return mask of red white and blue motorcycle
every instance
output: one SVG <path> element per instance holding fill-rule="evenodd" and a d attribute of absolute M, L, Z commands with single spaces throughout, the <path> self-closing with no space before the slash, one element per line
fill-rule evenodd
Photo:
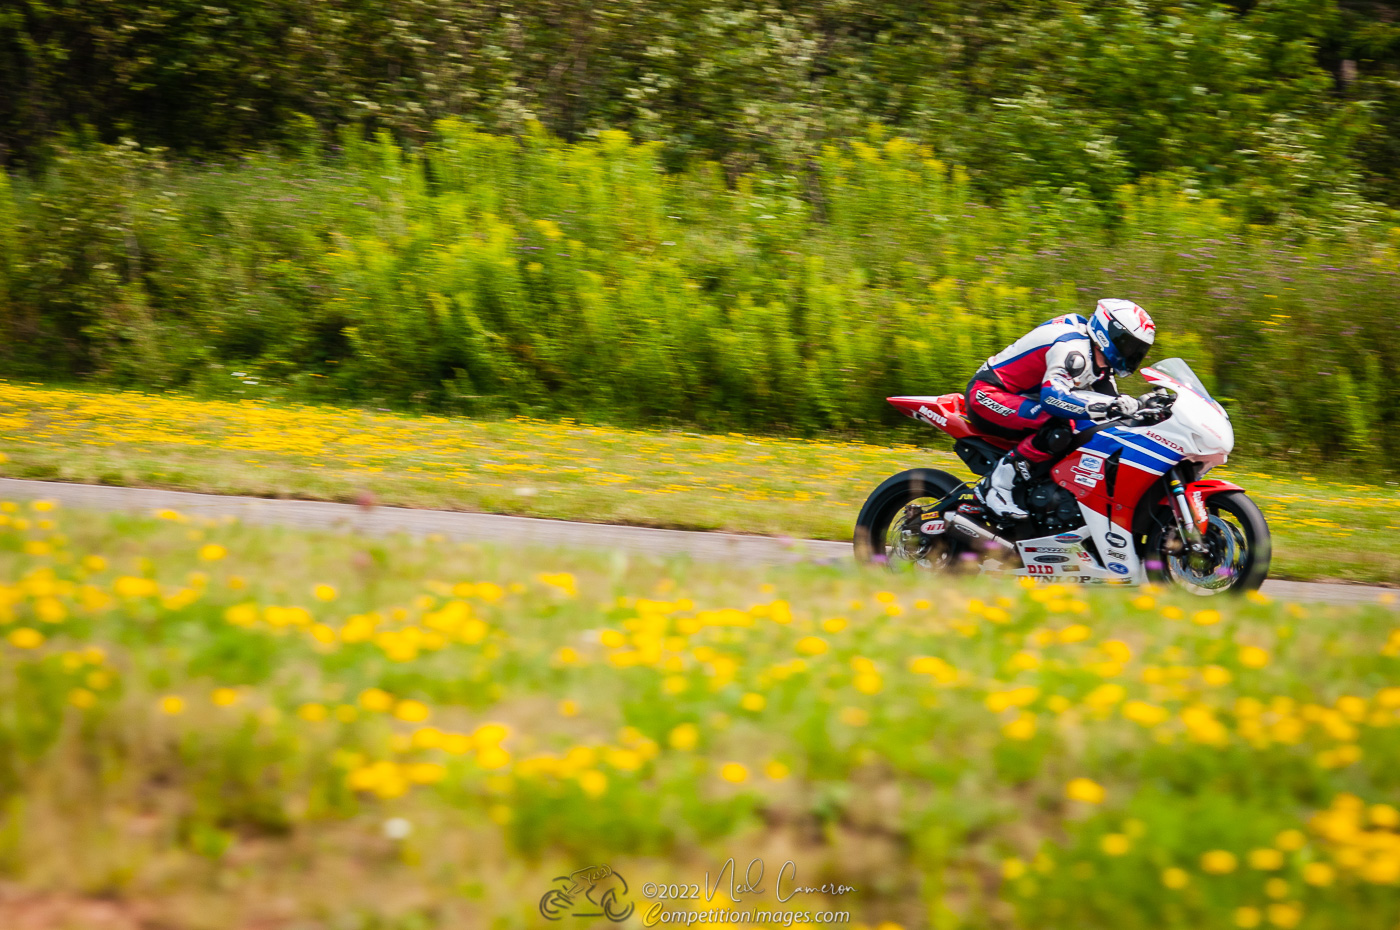
<path fill-rule="evenodd" d="M 1227 459 L 1235 440 L 1229 417 L 1183 359 L 1172 358 L 1142 370 L 1142 376 L 1155 387 L 1135 415 L 1113 417 L 1071 435 L 1062 453 L 1012 492 L 1014 500 L 1031 515 L 1023 520 L 1000 519 L 973 497 L 970 486 L 942 469 L 916 468 L 888 478 L 868 498 L 856 522 L 855 545 L 858 560 L 943 572 L 961 567 L 1063 583 L 1094 584 L 1169 582 L 1201 595 L 1256 590 L 1266 577 L 1271 557 L 1271 537 L 1262 513 L 1237 484 L 1203 477 Z M 906 415 L 943 430 L 955 439 L 955 451 L 973 473 L 984 476 L 1013 442 L 979 433 L 966 416 L 964 395 L 892 397 L 887 400 Z"/>

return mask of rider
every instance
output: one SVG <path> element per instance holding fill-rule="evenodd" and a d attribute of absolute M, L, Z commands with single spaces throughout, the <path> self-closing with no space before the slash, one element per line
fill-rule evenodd
<path fill-rule="evenodd" d="M 1029 515 L 1012 500 L 1013 487 L 1030 479 L 1032 466 L 1047 461 L 1066 447 L 1073 431 L 1110 416 L 1135 414 L 1140 404 L 1136 398 L 1119 394 L 1113 376 L 1126 376 L 1135 371 L 1153 342 L 1156 328 L 1144 310 L 1128 299 L 1102 299 L 1089 320 L 1078 314 L 1061 315 L 1040 325 L 988 360 L 968 383 L 966 398 L 969 419 L 980 432 L 1007 439 L 1020 439 L 1018 446 L 1005 454 L 974 488 L 974 495 L 997 515 L 1021 520 Z"/>

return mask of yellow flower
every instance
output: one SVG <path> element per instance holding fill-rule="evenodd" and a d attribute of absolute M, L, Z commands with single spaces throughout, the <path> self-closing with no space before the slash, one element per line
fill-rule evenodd
<path fill-rule="evenodd" d="M 1221 614 L 1218 610 L 1211 609 L 1198 611 L 1192 616 L 1192 622 L 1197 625 L 1204 626 L 1214 625 L 1220 622 L 1222 618 Z"/>
<path fill-rule="evenodd" d="M 482 746 L 491 745 L 497 745 L 510 735 L 510 730 L 506 725 L 492 722 L 481 725 L 472 733 L 472 739 Z"/>
<path fill-rule="evenodd" d="M 848 623 L 847 619 L 843 617 L 834 617 L 826 619 L 822 622 L 821 627 L 823 631 L 832 634 L 839 633 L 847 627 Z"/>
<path fill-rule="evenodd" d="M 573 717 L 578 715 L 580 708 L 576 701 L 570 699 L 560 700 L 558 707 L 558 711 L 562 716 L 569 717 Z"/>
<path fill-rule="evenodd" d="M 1170 714 L 1165 708 L 1142 701 L 1134 700 L 1123 705 L 1121 712 L 1125 718 L 1142 726 L 1147 727 L 1156 726 L 1169 718 Z"/>
<path fill-rule="evenodd" d="M 743 709 L 754 712 L 762 711 L 766 705 L 766 698 L 760 693 L 750 692 L 743 695 L 740 701 L 740 705 Z"/>
<path fill-rule="evenodd" d="M 199 549 L 198 555 L 201 560 L 208 561 L 217 561 L 227 557 L 227 549 L 221 545 L 212 543 L 207 543 Z"/>
<path fill-rule="evenodd" d="M 12 646 L 22 649 L 32 649 L 37 648 L 43 644 L 45 640 L 44 635 L 36 630 L 26 627 L 22 627 L 12 631 L 7 638 Z"/>
<path fill-rule="evenodd" d="M 1009 739 L 1022 741 L 1031 739 L 1036 733 L 1036 719 L 1034 715 L 1026 713 L 1022 713 L 1015 719 L 1004 725 L 1002 729 L 1003 734 Z"/>
<path fill-rule="evenodd" d="M 1131 848 L 1131 842 L 1127 836 L 1119 833 L 1112 833 L 1102 837 L 1100 841 L 1100 848 L 1108 856 L 1121 856 L 1127 854 Z"/>
<path fill-rule="evenodd" d="M 1304 882 L 1315 887 L 1328 887 L 1335 881 L 1336 874 L 1334 869 L 1331 865 L 1321 862 L 1313 862 L 1303 866 L 1302 875 Z"/>
<path fill-rule="evenodd" d="M 1201 869 L 1210 874 L 1222 875 L 1232 873 L 1237 867 L 1238 861 L 1236 856 L 1231 852 L 1223 850 L 1215 850 L 1205 853 L 1201 858 Z"/>
<path fill-rule="evenodd" d="M 666 677 L 663 682 L 663 689 L 667 694 L 674 695 L 680 694 L 686 691 L 689 686 L 689 681 L 684 675 L 672 675 Z"/>
<path fill-rule="evenodd" d="M 794 644 L 797 651 L 806 655 L 819 655 L 827 651 L 828 645 L 825 640 L 815 636 L 807 636 L 800 639 Z"/>
<path fill-rule="evenodd" d="M 237 702 L 239 698 L 239 693 L 236 689 L 229 687 L 221 687 L 214 690 L 211 694 L 211 700 L 216 706 L 225 707 L 231 706 Z"/>
<path fill-rule="evenodd" d="M 601 772 L 594 769 L 588 769 L 578 774 L 577 779 L 581 789 L 590 797 L 597 798 L 606 792 L 608 781 L 607 777 Z"/>
<path fill-rule="evenodd" d="M 486 745 L 479 748 L 476 757 L 477 764 L 482 768 L 488 770 L 500 769 L 508 765 L 511 759 L 510 753 L 498 745 Z"/>
<path fill-rule="evenodd" d="M 358 698 L 359 705 L 366 710 L 383 712 L 389 710 L 393 705 L 394 701 L 393 697 L 383 690 L 376 688 L 371 688 L 362 692 Z"/>
<path fill-rule="evenodd" d="M 93 706 L 96 702 L 96 696 L 90 691 L 83 688 L 76 688 L 71 691 L 68 699 L 70 704 L 76 707 L 85 709 Z"/>
<path fill-rule="evenodd" d="M 691 723 L 683 723 L 674 728 L 669 734 L 668 741 L 671 746 L 677 750 L 686 751 L 694 749 L 698 742 L 699 732 L 697 727 Z"/>
<path fill-rule="evenodd" d="M 1275 840 L 1276 847 L 1285 851 L 1296 851 L 1306 845 L 1306 837 L 1301 831 L 1294 829 L 1288 829 L 1279 833 Z"/>
<path fill-rule="evenodd" d="M 1271 871 L 1281 869 L 1284 863 L 1284 856 L 1279 850 L 1271 848 L 1260 848 L 1249 851 L 1248 861 L 1251 868 L 1263 871 Z"/>
<path fill-rule="evenodd" d="M 747 768 L 742 764 L 735 762 L 724 763 L 720 770 L 720 776 L 725 780 L 732 783 L 741 783 L 747 780 L 749 774 Z"/>
<path fill-rule="evenodd" d="M 134 576 L 123 576 L 116 580 L 113 587 L 115 593 L 123 597 L 151 597 L 159 594 L 159 585 L 152 579 Z"/>
<path fill-rule="evenodd" d="M 863 672 L 856 675 L 853 681 L 854 688 L 863 694 L 872 695 L 879 693 L 883 686 L 882 677 L 876 672 Z"/>
<path fill-rule="evenodd" d="M 1267 650 L 1253 646 L 1246 646 L 1239 650 L 1238 657 L 1240 664 L 1249 668 L 1259 669 L 1267 666 L 1271 658 Z"/>
<path fill-rule="evenodd" d="M 1282 899 L 1288 897 L 1290 890 L 1288 882 L 1284 879 L 1275 877 L 1268 880 L 1265 884 L 1265 892 L 1268 897 L 1275 899 Z"/>
<path fill-rule="evenodd" d="M 298 711 L 298 717 L 309 722 L 317 722 L 325 720 L 329 714 L 328 710 L 324 705 L 317 703 L 309 703 L 301 705 Z"/>
<path fill-rule="evenodd" d="M 1065 794 L 1068 799 L 1091 804 L 1099 804 L 1104 801 L 1106 793 L 1103 787 L 1097 783 L 1087 778 L 1080 777 L 1072 780 L 1066 786 Z"/>
<path fill-rule="evenodd" d="M 1201 672 L 1201 677 L 1205 684 L 1215 687 L 1220 687 L 1230 683 L 1233 677 L 1229 670 L 1219 665 L 1208 665 L 1203 668 Z"/>
<path fill-rule="evenodd" d="M 1302 921 L 1303 911 L 1301 905 L 1291 902 L 1270 904 L 1267 909 L 1268 918 L 1271 924 L 1284 930 L 1295 927 Z"/>
<path fill-rule="evenodd" d="M 776 760 L 771 760 L 765 765 L 764 772 L 769 779 L 775 781 L 780 781 L 785 779 L 790 775 L 790 770 L 788 766 L 780 761 Z"/>
<path fill-rule="evenodd" d="M 95 555 L 88 555 L 83 558 L 81 563 L 83 568 L 91 572 L 100 572 L 106 569 L 107 563 L 103 557 Z"/>
<path fill-rule="evenodd" d="M 324 602 L 329 602 L 335 600 L 338 594 L 337 589 L 331 585 L 327 584 L 319 584 L 314 587 L 313 591 L 316 598 Z"/>
<path fill-rule="evenodd" d="M 1178 867 L 1171 867 L 1163 871 L 1161 879 L 1164 886 L 1171 889 L 1178 890 L 1187 886 L 1190 880 L 1189 875 L 1186 871 Z"/>
<path fill-rule="evenodd" d="M 1007 880 L 1015 880 L 1025 875 L 1027 871 L 1027 867 L 1025 863 L 1017 857 L 1010 857 L 1002 861 L 1001 868 L 1001 873 L 1003 878 Z"/>
<path fill-rule="evenodd" d="M 185 702 L 183 698 L 173 695 L 168 695 L 161 698 L 158 705 L 161 712 L 168 715 L 179 715 L 185 710 Z"/>
<path fill-rule="evenodd" d="M 1234 913 L 1234 922 L 1236 926 L 1247 930 L 1258 927 L 1262 921 L 1262 914 L 1256 907 L 1244 906 L 1236 909 Z"/>

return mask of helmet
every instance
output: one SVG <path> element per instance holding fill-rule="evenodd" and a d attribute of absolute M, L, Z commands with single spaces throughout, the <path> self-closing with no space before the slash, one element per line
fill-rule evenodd
<path fill-rule="evenodd" d="M 1104 299 L 1099 301 L 1089 323 L 1089 336 L 1101 349 L 1109 366 L 1118 377 L 1127 376 L 1135 371 L 1147 353 L 1155 338 L 1155 325 L 1144 310 L 1131 301 L 1123 299 Z"/>

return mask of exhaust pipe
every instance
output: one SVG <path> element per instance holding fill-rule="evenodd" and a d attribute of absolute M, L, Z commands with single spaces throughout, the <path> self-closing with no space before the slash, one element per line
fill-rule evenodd
<path fill-rule="evenodd" d="M 955 511 L 950 511 L 944 514 L 945 521 L 953 528 L 957 530 L 963 535 L 980 541 L 988 545 L 993 545 L 1002 547 L 1015 551 L 1015 545 Z"/>

